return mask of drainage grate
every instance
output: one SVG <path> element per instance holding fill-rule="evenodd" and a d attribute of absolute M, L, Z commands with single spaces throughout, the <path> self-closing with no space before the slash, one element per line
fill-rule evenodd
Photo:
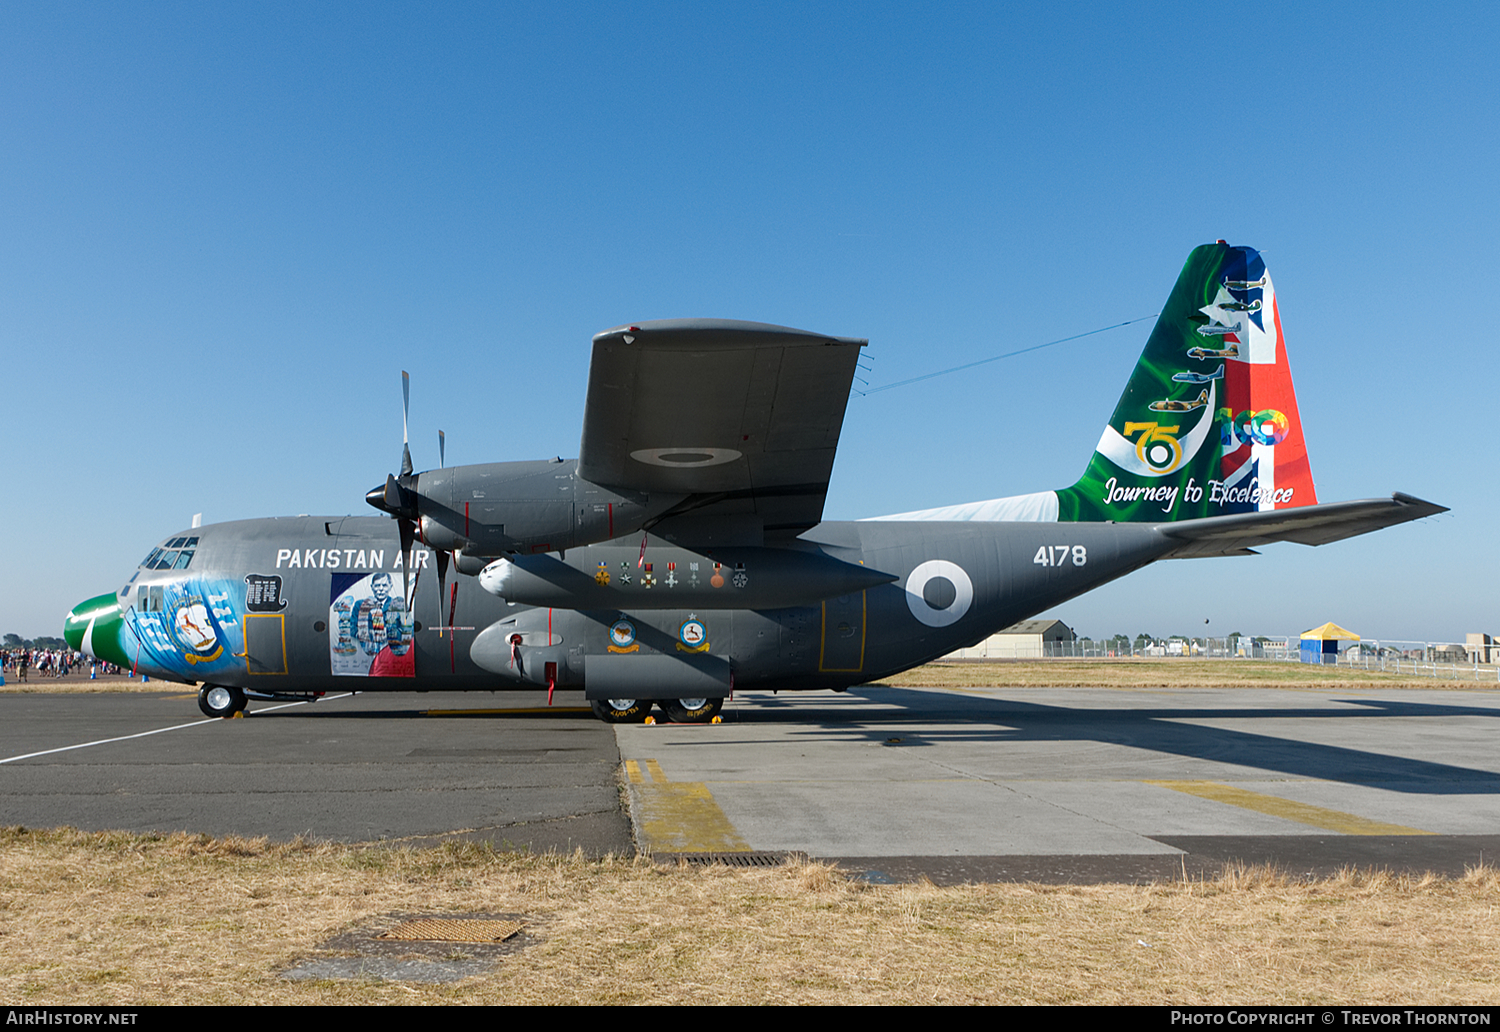
<path fill-rule="evenodd" d="M 722 865 L 736 867 L 775 867 L 806 860 L 806 854 L 796 852 L 776 851 L 745 851 L 739 852 L 657 853 L 653 854 L 653 859 L 664 864 L 685 864 L 692 866 Z"/>
<path fill-rule="evenodd" d="M 384 940 L 454 942 L 479 943 L 499 943 L 519 933 L 524 927 L 523 922 L 509 920 L 419 918 L 407 921 L 375 937 Z"/>

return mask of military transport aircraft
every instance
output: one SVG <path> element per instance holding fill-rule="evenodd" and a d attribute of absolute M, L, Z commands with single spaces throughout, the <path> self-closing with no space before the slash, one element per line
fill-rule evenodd
<path fill-rule="evenodd" d="M 733 320 L 667 320 L 616 327 L 594 337 L 579 458 L 413 470 L 409 459 L 366 499 L 386 516 L 295 517 L 232 522 L 180 531 L 158 543 L 118 591 L 83 602 L 66 617 L 65 636 L 75 648 L 156 678 L 199 684 L 204 713 L 231 716 L 253 699 L 309 698 L 331 690 L 473 690 L 581 688 L 601 720 L 643 721 L 655 705 L 672 721 L 710 721 L 734 689 L 841 690 L 922 664 L 1159 559 L 1252 554 L 1252 547 L 1279 540 L 1318 545 L 1446 511 L 1412 496 L 1317 504 L 1272 285 L 1257 251 L 1219 241 L 1192 251 L 1082 478 L 1064 489 L 853 522 L 820 519 L 857 359 L 866 341 Z"/>

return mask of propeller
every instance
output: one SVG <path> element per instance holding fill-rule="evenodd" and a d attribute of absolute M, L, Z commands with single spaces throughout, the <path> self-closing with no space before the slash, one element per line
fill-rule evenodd
<path fill-rule="evenodd" d="M 410 386 L 408 372 L 402 371 L 403 413 L 403 449 L 399 476 L 395 474 L 388 474 L 384 485 L 371 489 L 365 496 L 368 504 L 391 515 L 398 523 L 404 573 L 411 571 L 413 546 L 419 534 L 419 509 L 409 445 L 408 427 Z M 411 579 L 411 593 L 415 592 L 415 578 Z"/>
<path fill-rule="evenodd" d="M 419 517 L 413 489 L 413 468 L 409 447 L 408 427 L 410 386 L 408 372 L 402 371 L 403 408 L 403 449 L 399 475 L 389 473 L 384 484 L 367 492 L 366 499 L 369 504 L 398 518 L 414 521 Z"/>
<path fill-rule="evenodd" d="M 414 546 L 421 537 L 419 498 L 409 447 L 409 419 L 410 379 L 407 371 L 402 371 L 403 421 L 403 448 L 399 474 L 388 474 L 384 485 L 372 489 L 365 495 L 368 504 L 389 514 L 397 521 L 404 571 L 411 572 Z M 436 564 L 439 581 L 438 594 L 439 632 L 444 630 L 443 610 L 444 600 L 448 595 L 446 582 L 450 556 L 447 551 L 436 551 Z M 410 577 L 407 602 L 409 608 L 413 606 L 420 573 L 419 569 Z M 440 468 L 446 468 L 446 437 L 444 431 L 438 430 Z M 446 624 L 451 626 L 456 605 L 456 584 L 454 594 L 449 603 L 449 612 Z"/>

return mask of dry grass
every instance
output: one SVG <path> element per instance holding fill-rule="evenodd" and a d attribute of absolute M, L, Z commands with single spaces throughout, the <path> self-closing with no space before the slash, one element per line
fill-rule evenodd
<path fill-rule="evenodd" d="M 1024 687 L 1173 688 L 1285 688 L 1303 690 L 1343 690 L 1363 688 L 1449 690 L 1494 690 L 1500 687 L 1494 680 L 1488 682 L 1458 681 L 1279 662 L 1234 660 L 1124 658 L 1120 659 L 1070 660 L 933 662 L 879 682 L 894 687 Z"/>
<path fill-rule="evenodd" d="M 1494 963 L 1500 876 L 1486 868 L 1455 880 L 1354 873 L 1302 884 L 1263 870 L 1232 871 L 1214 882 L 1144 886 L 869 886 L 815 864 L 768 870 L 658 869 L 643 861 L 501 854 L 469 844 L 422 850 L 209 838 L 0 830 L 0 996 L 12 1004 L 283 1003 L 1271 1003 L 1500 1004 Z M 333 934 L 392 913 L 522 912 L 539 943 L 500 962 L 491 973 L 448 986 L 362 981 L 290 982 L 277 974 Z"/>
<path fill-rule="evenodd" d="M 161 680 L 144 680 L 124 674 L 99 676 L 94 680 L 89 679 L 88 668 L 84 667 L 63 677 L 43 677 L 32 671 L 25 682 L 21 682 L 14 672 L 6 671 L 4 685 L 0 687 L 0 694 L 51 694 L 197 692 L 196 686 Z"/>

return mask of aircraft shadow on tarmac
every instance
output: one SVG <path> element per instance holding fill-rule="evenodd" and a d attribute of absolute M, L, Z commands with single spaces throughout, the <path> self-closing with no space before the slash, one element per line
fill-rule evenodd
<path fill-rule="evenodd" d="M 261 709 L 253 699 L 249 716 L 256 720 L 387 720 L 426 717 L 435 719 L 486 720 L 595 720 L 592 710 L 578 696 L 548 707 L 543 692 L 538 700 L 527 700 L 523 703 L 513 699 L 479 701 L 470 695 L 457 697 L 447 693 L 413 701 L 409 695 L 399 699 L 407 705 L 388 705 L 399 701 L 393 698 L 380 700 L 388 704 L 377 708 L 354 708 L 339 704 L 344 698 L 338 696 L 305 705 L 277 708 Z M 367 705 L 382 693 L 357 693 L 358 704 Z"/>
<path fill-rule="evenodd" d="M 591 710 L 569 707 L 555 707 L 552 711 L 526 710 L 480 709 L 470 710 L 433 707 L 399 708 L 350 711 L 337 711 L 332 708 L 304 710 L 288 712 L 257 712 L 253 714 L 254 720 L 275 719 L 299 720 L 312 719 L 351 720 L 378 720 L 407 719 L 422 716 L 434 719 L 489 720 L 572 720 L 598 722 Z"/>
<path fill-rule="evenodd" d="M 1067 707 L 882 687 L 864 687 L 853 691 L 867 703 L 857 711 L 789 700 L 782 706 L 758 699 L 753 719 L 760 723 L 796 723 L 806 728 L 796 733 L 804 739 L 890 741 L 894 725 L 921 722 L 923 729 L 903 738 L 902 747 L 958 743 L 992 743 L 998 747 L 1021 742 L 1091 741 L 1310 778 L 1430 795 L 1483 795 L 1500 793 L 1500 773 L 1496 772 L 1254 732 L 1189 724 L 1181 721 L 1231 719 L 1248 723 L 1282 719 L 1333 721 L 1390 718 L 1500 718 L 1500 708 L 1363 699 L 1330 700 L 1360 708 L 1345 710 L 1317 707 L 1158 707 L 1146 709 Z M 705 740 L 702 744 L 713 748 L 724 743 Z M 870 709 L 868 703 L 882 704 L 884 709 Z"/>
<path fill-rule="evenodd" d="M 799 725 L 796 735 L 802 740 L 864 740 L 875 744 L 888 743 L 894 726 L 921 722 L 922 731 L 900 736 L 902 748 L 964 743 L 1089 742 L 1139 749 L 1291 775 L 1419 794 L 1442 795 L 1500 795 L 1500 773 L 1479 769 L 1249 731 L 1204 726 L 1183 721 L 1229 719 L 1249 723 L 1283 719 L 1335 721 L 1393 718 L 1500 718 L 1500 708 L 1358 698 L 1329 700 L 1357 708 L 1345 710 L 1322 707 L 1197 707 L 1111 708 L 1065 707 L 993 698 L 867 685 L 849 693 L 861 706 L 819 704 L 800 692 L 786 697 L 753 695 L 754 709 L 740 714 L 727 714 L 726 726 L 696 742 L 675 742 L 673 748 L 721 747 L 739 718 L 755 723 Z M 462 709 L 462 702 L 443 701 L 416 707 L 357 709 L 305 707 L 255 714 L 255 719 L 392 720 L 427 715 L 435 719 L 492 720 L 593 720 L 591 712 L 573 703 L 522 709 Z"/>

